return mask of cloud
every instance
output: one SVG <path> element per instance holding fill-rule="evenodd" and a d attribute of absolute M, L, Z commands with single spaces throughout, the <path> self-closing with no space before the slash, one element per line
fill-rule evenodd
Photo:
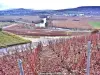
<path fill-rule="evenodd" d="M 6 6 L 8 7 L 6 8 L 25 8 L 40 9 L 59 9 L 72 8 L 80 6 L 99 6 L 100 1 L 98 0 L 0 0 L 0 3 Z"/>

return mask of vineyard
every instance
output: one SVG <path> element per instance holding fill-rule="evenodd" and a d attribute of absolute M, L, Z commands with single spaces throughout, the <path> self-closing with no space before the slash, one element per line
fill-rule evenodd
<path fill-rule="evenodd" d="M 29 25 L 27 24 L 28 25 L 21 24 L 17 24 L 9 27 L 7 27 L 2 30 L 9 32 L 19 35 L 33 36 L 62 36 L 75 35 L 85 34 L 89 34 L 89 32 L 83 32 L 85 31 L 81 32 L 74 32 L 61 30 L 47 29 L 43 28 L 45 29 L 39 28 L 34 28 L 34 24 Z"/>
<path fill-rule="evenodd" d="M 32 69 L 32 65 L 31 67 L 29 56 L 32 55 L 33 55 L 34 51 L 35 50 L 28 50 L 20 52 L 16 51 L 16 53 L 11 55 L 7 55 L 0 58 L 0 75 L 20 75 L 20 71 L 18 65 L 18 60 L 20 59 L 24 62 L 22 62 L 24 73 L 26 75 L 34 75 L 34 73 Z M 40 46 L 37 46 L 39 50 L 40 50 L 39 47 Z M 35 55 L 34 54 L 34 56 L 35 56 Z"/>
<path fill-rule="evenodd" d="M 88 36 L 76 37 L 69 39 L 61 39 L 57 40 L 49 41 L 49 45 L 45 47 L 41 48 L 41 50 L 36 52 L 37 53 L 39 52 L 38 56 L 37 54 L 38 59 L 36 58 L 36 54 L 31 56 L 31 61 L 30 61 L 32 66 L 34 67 L 33 69 L 35 73 L 41 74 L 43 75 L 54 74 L 56 73 L 56 75 L 84 75 L 86 74 L 86 70 L 87 56 L 87 48 L 88 50 L 87 44 L 90 39 L 91 43 L 91 60 L 90 71 L 90 75 L 100 75 L 100 56 L 99 58 L 100 54 L 100 34 L 95 34 Z M 36 61 L 38 62 L 34 65 L 33 66 L 34 61 Z M 33 60 L 34 57 L 35 60 Z M 34 56 L 34 55 L 35 55 L 35 59 Z"/>
<path fill-rule="evenodd" d="M 30 50 L 18 53 L 12 55 L 8 55 L 1 58 L 0 59 L 0 75 L 19 75 L 20 71 L 19 70 L 18 63 L 18 59 L 20 59 L 22 60 L 23 70 L 25 75 L 51 75 L 49 74 L 56 75 L 86 75 L 87 56 L 87 51 L 88 47 L 87 45 L 88 41 L 91 41 L 91 56 L 90 71 L 90 75 L 100 75 L 100 56 L 100 34 L 91 34 L 93 35 L 79 36 L 81 37 L 77 36 L 72 38 L 66 39 L 62 38 L 54 40 L 49 40 L 47 46 L 43 46 L 41 42 L 38 45 L 36 49 L 32 50 Z"/>
<path fill-rule="evenodd" d="M 68 28 L 72 28 L 75 29 L 73 28 L 82 29 L 92 29 L 94 28 L 90 25 L 89 25 L 87 20 L 81 19 L 83 20 L 77 19 L 69 19 L 67 20 L 59 20 L 61 21 L 57 20 L 53 20 L 52 22 L 53 26 L 58 27 Z"/>

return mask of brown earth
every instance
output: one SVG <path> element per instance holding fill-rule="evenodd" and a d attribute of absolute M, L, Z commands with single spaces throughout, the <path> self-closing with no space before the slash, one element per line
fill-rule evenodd
<path fill-rule="evenodd" d="M 60 16 L 62 17 L 57 16 L 53 16 L 51 19 L 50 21 L 49 19 L 49 24 L 50 22 L 49 26 L 59 27 L 66 28 L 73 28 L 86 29 L 93 29 L 93 28 L 89 23 L 89 22 L 94 21 L 100 21 L 100 17 L 64 17 Z"/>

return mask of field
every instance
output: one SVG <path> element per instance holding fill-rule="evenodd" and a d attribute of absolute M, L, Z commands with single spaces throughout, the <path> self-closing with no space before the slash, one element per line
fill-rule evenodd
<path fill-rule="evenodd" d="M 98 21 L 99 23 L 100 19 L 99 17 L 74 17 L 60 16 L 52 16 L 48 21 L 48 22 L 51 21 L 51 23 L 49 23 L 49 26 L 61 27 L 66 28 L 74 28 L 87 29 L 91 29 L 95 27 L 93 26 L 92 26 L 88 23 L 90 22 L 94 21 L 92 22 Z M 0 16 L 0 20 L 3 21 L 1 20 L 5 21 L 8 20 L 12 20 L 25 22 L 28 23 L 26 22 L 31 23 L 33 22 L 31 21 L 36 22 L 37 22 L 41 20 L 42 19 L 38 16 Z"/>
<path fill-rule="evenodd" d="M 51 22 L 53 23 L 53 26 L 59 27 L 70 28 L 83 29 L 92 29 L 92 26 L 89 25 L 88 22 L 84 21 L 74 21 L 68 20 L 70 21 L 66 20 L 61 20 L 63 21 L 55 21 Z"/>
<path fill-rule="evenodd" d="M 87 55 L 87 44 L 88 40 L 91 40 L 91 56 L 90 71 L 90 75 L 100 75 L 100 56 L 100 34 L 96 34 L 92 35 L 78 37 L 74 37 L 69 39 L 64 39 L 62 38 L 55 40 L 48 41 L 48 45 L 47 46 L 43 46 L 41 42 L 33 51 L 30 51 L 30 50 L 18 53 L 16 53 L 12 55 L 8 55 L 1 58 L 0 59 L 0 75 L 19 75 L 20 73 L 19 67 L 18 64 L 18 59 L 21 59 L 22 61 L 23 68 L 24 72 L 25 75 L 57 75 L 85 75 L 86 73 Z"/>
<path fill-rule="evenodd" d="M 98 21 L 99 23 L 100 19 L 99 17 L 63 17 L 65 18 L 61 17 L 55 16 L 57 17 L 53 16 L 51 20 L 51 24 L 48 25 L 51 26 L 57 27 L 68 28 L 72 28 L 76 29 L 74 28 L 79 29 L 94 29 L 94 26 L 93 26 L 88 23 L 93 21 L 94 23 L 96 21 L 97 22 Z M 50 21 L 49 20 L 49 22 L 50 22 Z"/>
<path fill-rule="evenodd" d="M 88 23 L 96 29 L 100 29 L 100 22 L 90 22 Z"/>
<path fill-rule="evenodd" d="M 18 35 L 22 35 L 33 36 L 66 36 L 70 35 L 68 36 L 75 35 L 79 35 L 84 34 L 82 35 L 87 34 L 89 34 L 89 32 L 74 32 L 66 31 L 62 31 L 58 30 L 60 31 L 56 30 L 44 29 L 32 29 L 34 30 L 28 29 L 22 29 L 24 28 L 20 29 L 16 29 L 16 26 L 14 30 L 14 27 L 13 30 L 11 26 L 10 28 L 2 29 L 5 31 L 7 31 Z"/>
<path fill-rule="evenodd" d="M 33 20 L 35 22 L 40 20 L 42 19 L 38 17 L 40 16 L 0 16 L 0 21 L 5 21 L 14 20 L 18 21 L 31 22 L 31 24 Z"/>
<path fill-rule="evenodd" d="M 12 24 L 14 23 L 6 22 L 0 22 L 0 27 L 1 27 L 7 26 Z"/>
<path fill-rule="evenodd" d="M 88 46 L 87 47 L 88 40 L 92 40 L 91 45 L 91 58 L 90 71 L 90 75 L 99 75 L 100 73 L 100 62 L 99 64 L 100 58 L 100 34 L 95 34 L 97 35 L 92 35 L 77 37 L 72 38 L 68 40 L 64 39 L 54 40 L 50 42 L 48 46 L 42 48 L 37 56 L 38 59 L 39 57 L 39 59 L 36 64 L 37 67 L 35 68 L 35 72 L 40 72 L 38 73 L 43 74 L 45 75 L 49 73 L 53 74 L 56 73 L 60 73 L 61 75 L 65 74 L 66 75 L 85 75 L 86 73 L 87 56 L 87 52 Z M 32 61 L 31 62 L 32 64 Z"/>
<path fill-rule="evenodd" d="M 72 35 L 83 34 L 87 33 L 86 34 L 89 32 L 71 32 L 67 30 L 68 31 L 66 31 L 62 29 L 63 30 L 51 29 L 47 28 L 49 29 L 43 28 L 37 28 L 33 25 L 35 24 L 16 24 L 3 28 L 4 31 L 6 31 L 16 34 L 21 35 L 34 36 L 63 36 Z"/>
<path fill-rule="evenodd" d="M 92 29 L 93 27 L 92 26 L 88 24 L 88 21 L 91 19 L 87 18 L 75 17 L 69 17 L 63 20 L 52 20 L 52 26 L 59 27 L 67 28 L 71 28 L 84 29 Z"/>
<path fill-rule="evenodd" d="M 22 44 L 24 43 L 31 42 L 29 40 L 25 40 L 13 34 L 8 33 L 4 32 L 1 32 L 0 30 L 0 47 L 6 47 L 12 45 Z"/>
<path fill-rule="evenodd" d="M 34 20 L 35 21 L 39 20 L 38 16 L 35 20 L 35 17 L 31 16 L 24 16 L 22 17 L 18 16 L 12 17 L 14 16 L 6 16 L 2 18 L 5 19 L 12 19 L 19 20 L 24 22 L 25 21 L 27 23 L 15 24 L 11 24 L 10 26 L 6 27 L 4 27 L 2 32 L 0 32 L 0 47 L 6 47 L 8 46 L 22 44 L 30 42 L 29 40 L 25 40 L 18 36 L 14 34 L 17 34 L 23 36 L 24 38 L 24 35 L 26 39 L 29 39 L 28 36 L 33 38 L 30 39 L 32 42 L 27 45 L 23 45 L 19 50 L 18 46 L 15 47 L 15 52 L 14 49 L 10 48 L 11 50 L 9 51 L 14 51 L 14 53 L 11 54 L 8 52 L 7 56 L 4 52 L 2 57 L 0 57 L 0 75 L 20 75 L 20 71 L 18 63 L 18 60 L 21 59 L 22 61 L 22 65 L 24 74 L 27 75 L 86 75 L 87 57 L 88 41 L 91 41 L 91 46 L 90 71 L 90 75 L 100 75 L 100 33 L 91 34 L 91 29 L 94 29 L 94 26 L 90 25 L 89 22 L 95 21 L 99 21 L 100 19 L 97 20 L 97 18 L 79 17 L 65 17 L 64 19 L 60 18 L 62 19 L 55 18 L 57 19 L 49 19 L 49 27 L 45 28 L 36 28 L 34 24 L 35 23 L 28 23 Z M 62 36 L 68 36 L 68 38 L 63 38 L 65 37 L 55 39 L 53 38 L 47 39 L 43 37 L 42 39 L 41 36 L 47 36 L 45 37 L 52 36 L 57 36 L 55 37 Z M 35 37 L 38 38 L 39 38 L 38 42 L 33 42 Z M 65 30 L 60 28 L 57 29 L 56 27 L 69 28 Z M 9 50 L 8 49 L 5 48 L 5 51 Z M 50 28 L 53 26 L 55 28 Z M 4 50 L 3 48 L 0 50 Z M 13 34 L 10 33 L 15 33 Z"/>

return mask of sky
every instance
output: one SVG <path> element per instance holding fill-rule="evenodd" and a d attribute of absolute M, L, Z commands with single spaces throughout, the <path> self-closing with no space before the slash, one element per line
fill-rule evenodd
<path fill-rule="evenodd" d="M 5 9 L 18 8 L 25 8 L 38 10 L 53 9 L 53 10 L 60 9 L 73 8 L 81 6 L 100 6 L 100 0 L 0 0 L 0 8 L 1 10 Z"/>

